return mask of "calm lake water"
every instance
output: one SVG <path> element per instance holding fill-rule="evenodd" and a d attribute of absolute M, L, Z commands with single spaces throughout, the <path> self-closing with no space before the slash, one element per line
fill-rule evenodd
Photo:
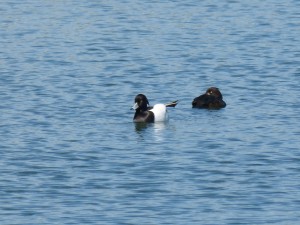
<path fill-rule="evenodd" d="M 212 1 L 180 0 L 158 1 L 117 0 L 103 1 L 61 1 L 3 0 L 0 7 L 0 150 L 0 224 L 20 225 L 47 224 L 262 224 L 300 224 L 300 1 L 293 0 L 240 1 L 236 0 Z M 134 124 L 132 120 L 134 112 L 130 110 L 137 93 L 144 93 L 152 104 L 179 100 L 178 106 L 169 110 L 170 122 L 154 124 Z M 227 105 L 223 110 L 202 110 L 190 108 L 193 98 L 200 95 L 210 86 L 219 86 Z"/>

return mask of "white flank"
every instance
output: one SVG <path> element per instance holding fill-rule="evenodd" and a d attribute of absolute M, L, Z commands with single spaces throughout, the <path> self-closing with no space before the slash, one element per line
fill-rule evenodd
<path fill-rule="evenodd" d="M 152 111 L 154 113 L 155 121 L 156 122 L 162 122 L 167 120 L 168 118 L 167 110 L 165 105 L 163 104 L 158 104 L 154 105 L 153 109 L 149 110 Z"/>

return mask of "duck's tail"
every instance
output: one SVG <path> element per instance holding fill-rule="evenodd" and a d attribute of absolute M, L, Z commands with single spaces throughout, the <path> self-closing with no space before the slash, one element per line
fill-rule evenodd
<path fill-rule="evenodd" d="M 166 107 L 174 107 L 178 104 L 178 100 L 165 104 Z"/>

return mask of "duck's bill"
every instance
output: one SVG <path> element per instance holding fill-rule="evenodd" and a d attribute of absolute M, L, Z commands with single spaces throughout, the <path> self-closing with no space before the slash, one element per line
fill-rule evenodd
<path fill-rule="evenodd" d="M 135 103 L 132 107 L 131 109 L 135 110 L 139 107 L 138 104 L 139 103 Z"/>

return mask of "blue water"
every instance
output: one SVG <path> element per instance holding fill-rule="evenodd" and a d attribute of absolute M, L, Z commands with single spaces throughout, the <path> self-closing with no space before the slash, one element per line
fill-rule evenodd
<path fill-rule="evenodd" d="M 0 187 L 0 224 L 20 225 L 45 224 L 249 224 L 300 224 L 300 50 L 300 1 L 295 0 L 237 1 L 233 0 L 221 1 L 139 1 L 135 0 L 85 1 L 59 1 L 5 0 L 0 7 Z M 142 125 L 132 123 L 133 113 L 130 109 L 137 93 L 144 93 L 152 104 L 179 99 L 178 107 L 169 110 L 170 119 L 168 123 Z M 219 86 L 227 105 L 223 110 L 202 110 L 190 108 L 193 98 L 200 95 L 210 86 Z"/>

